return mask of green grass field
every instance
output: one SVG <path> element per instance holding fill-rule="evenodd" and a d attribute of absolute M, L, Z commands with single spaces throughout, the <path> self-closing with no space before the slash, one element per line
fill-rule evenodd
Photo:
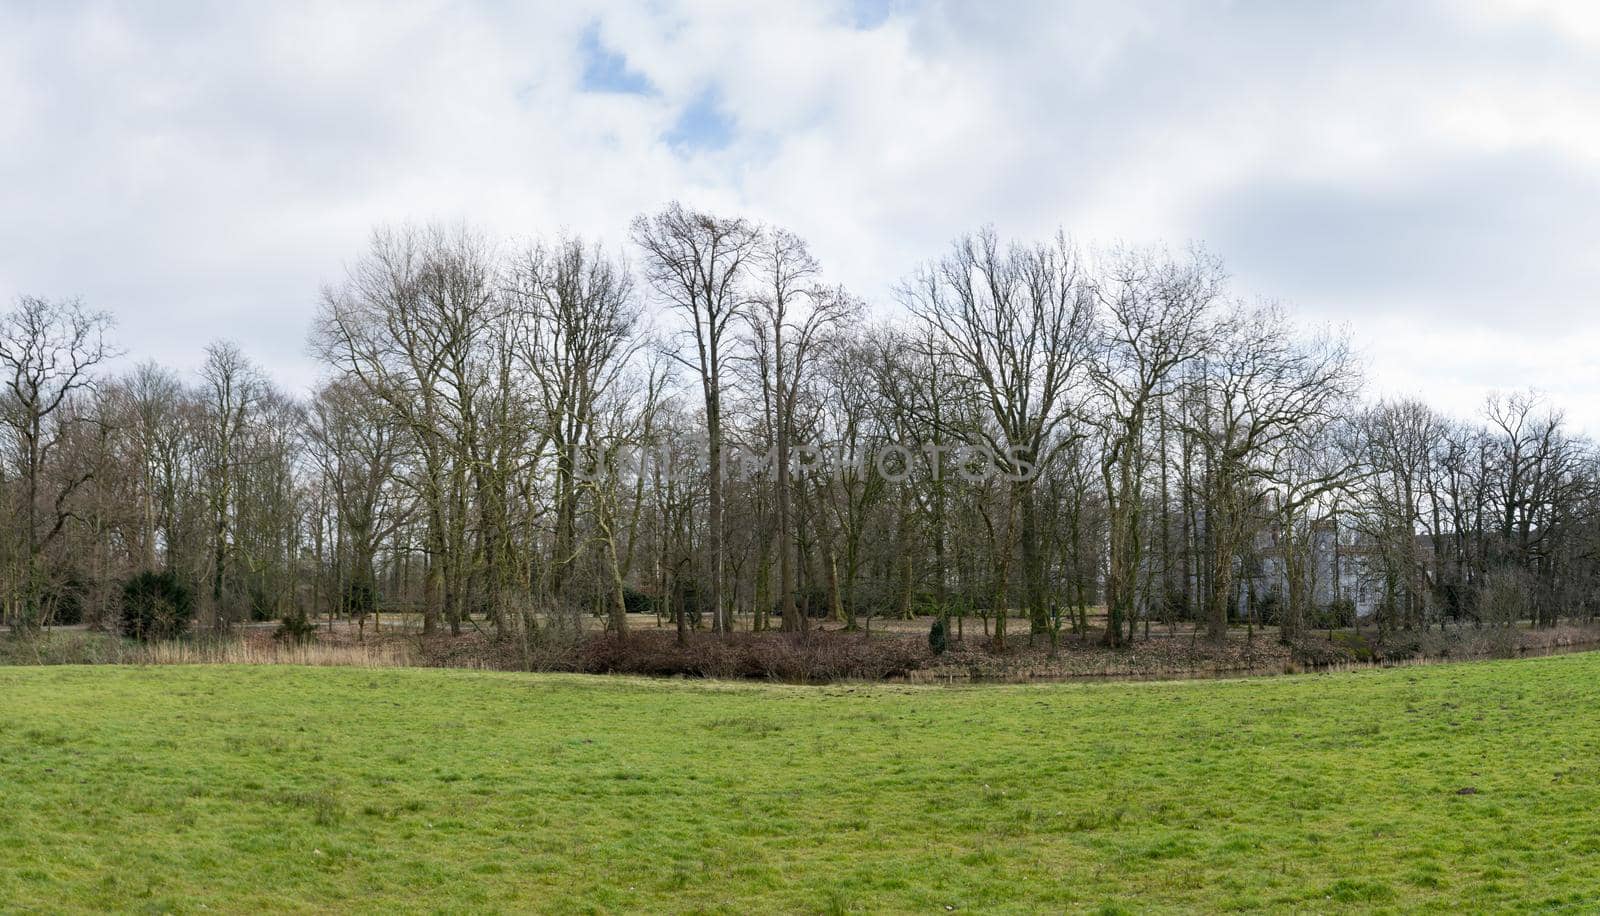
<path fill-rule="evenodd" d="M 1588 909 L 1600 892 L 1600 653 L 1544 659 L 1241 681 L 957 688 L 872 686 L 800 687 L 601 679 L 434 670 L 261 667 L 0 668 L 0 902 L 8 910 L 248 911 L 262 909 L 818 912 L 1329 910 Z"/>

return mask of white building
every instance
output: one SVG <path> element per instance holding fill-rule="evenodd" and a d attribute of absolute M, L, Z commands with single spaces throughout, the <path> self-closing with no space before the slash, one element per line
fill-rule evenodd
<path fill-rule="evenodd" d="M 1317 523 L 1311 541 L 1311 558 L 1297 557 L 1297 564 L 1310 581 L 1306 583 L 1313 607 L 1320 611 L 1339 600 L 1350 600 L 1359 618 L 1371 616 L 1377 609 L 1380 591 L 1371 559 L 1373 551 L 1351 532 L 1340 532 L 1332 521 Z M 1289 572 L 1279 528 L 1269 525 L 1258 534 L 1250 554 L 1242 559 L 1237 611 L 1241 619 L 1248 615 L 1251 599 L 1286 601 L 1289 588 Z"/>

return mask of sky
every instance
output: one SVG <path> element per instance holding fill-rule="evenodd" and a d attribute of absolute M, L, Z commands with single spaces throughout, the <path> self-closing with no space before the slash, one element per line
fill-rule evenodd
<path fill-rule="evenodd" d="M 231 338 L 291 390 L 318 378 L 305 338 L 323 286 L 338 282 L 379 224 L 466 220 L 509 241 L 574 232 L 626 252 L 628 220 L 671 201 L 785 226 L 807 238 L 829 275 L 892 315 L 895 283 L 962 233 L 990 224 L 1005 238 L 1037 239 L 1062 229 L 1083 245 L 1201 243 L 1226 262 L 1235 296 L 1282 300 L 1306 323 L 1347 326 L 1368 364 L 1373 396 L 1416 396 L 1457 415 L 1473 415 L 1489 391 L 1536 387 L 1590 435 L 1600 431 L 1600 5 L 1509 0 L 1464 3 L 1004 2 L 658 0 L 643 3 L 115 4 L 0 0 L 0 304 L 21 294 L 74 298 L 113 314 L 127 354 L 193 371 L 207 341 Z"/>

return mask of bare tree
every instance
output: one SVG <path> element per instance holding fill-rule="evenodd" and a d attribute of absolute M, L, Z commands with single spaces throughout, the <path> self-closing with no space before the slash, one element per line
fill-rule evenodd
<path fill-rule="evenodd" d="M 1114 254 L 1094 285 L 1099 307 L 1096 353 L 1089 372 L 1097 394 L 1093 422 L 1099 429 L 1100 471 L 1106 497 L 1109 545 L 1105 586 L 1107 613 L 1105 644 L 1116 647 L 1126 640 L 1121 628 L 1133 621 L 1138 607 L 1137 581 L 1143 562 L 1143 493 L 1148 457 L 1146 432 L 1152 409 L 1172 390 L 1178 370 L 1206 350 L 1209 314 L 1221 293 L 1223 278 L 1220 263 L 1198 249 L 1182 262 L 1157 251 L 1122 251 Z"/>
<path fill-rule="evenodd" d="M 380 545 L 407 519 L 409 504 L 395 482 L 396 468 L 403 456 L 399 430 L 389 420 L 386 410 L 351 379 L 336 379 L 317 390 L 309 407 L 306 429 L 310 454 L 329 486 L 336 518 L 337 538 L 336 606 L 362 624 L 375 607 L 378 588 L 375 563 Z"/>
<path fill-rule="evenodd" d="M 236 511 L 235 496 L 242 459 L 240 442 L 255 412 L 269 392 L 266 379 L 233 342 L 221 341 L 209 345 L 201 372 L 206 411 L 207 493 L 212 519 L 210 594 L 217 624 L 232 623 L 224 600 L 232 543 L 232 527 Z"/>
<path fill-rule="evenodd" d="M 1383 402 L 1364 413 L 1362 435 L 1368 472 L 1361 492 L 1363 507 L 1358 518 L 1364 535 L 1374 545 L 1383 579 L 1377 619 L 1381 634 L 1398 627 L 1415 628 L 1422 620 L 1430 587 L 1429 559 L 1423 554 L 1420 536 L 1427 521 L 1424 498 L 1432 478 L 1433 444 L 1439 435 L 1442 421 L 1438 414 L 1418 400 Z"/>
<path fill-rule="evenodd" d="M 612 390 L 638 347 L 639 306 L 625 265 L 574 238 L 549 248 L 536 244 L 518 257 L 509 272 L 508 295 L 516 332 L 515 351 L 532 381 L 544 424 L 540 435 L 554 450 L 556 473 L 556 526 L 549 587 L 558 600 L 579 547 L 576 536 L 578 488 L 574 473 L 575 452 L 592 439 L 598 402 Z"/>
<path fill-rule="evenodd" d="M 1002 247 L 992 229 L 958 240 L 945 258 L 920 270 L 901 292 L 914 314 L 930 329 L 943 354 L 955 360 L 970 376 L 987 411 L 987 421 L 972 429 L 1009 479 L 995 578 L 996 648 L 1005 648 L 1006 586 L 1019 513 L 1032 636 L 1047 634 L 1043 560 L 1032 493 L 1038 474 L 1070 438 L 1057 435 L 1080 409 L 1075 397 L 1091 341 L 1093 301 L 1082 273 L 1079 255 L 1061 232 L 1047 245 Z"/>
<path fill-rule="evenodd" d="M 429 597 L 424 609 L 424 633 L 434 633 L 440 611 L 454 634 L 460 631 L 467 605 L 469 478 L 479 427 L 476 401 L 486 378 L 479 347 L 485 334 L 493 327 L 501 304 L 496 264 L 487 239 L 467 229 L 434 227 L 375 232 L 369 253 L 354 265 L 343 287 L 325 291 L 323 309 L 313 332 L 313 345 L 326 361 L 352 376 L 385 404 L 396 422 L 406 431 L 418 456 L 419 473 L 409 481 L 421 499 L 424 513 Z"/>
<path fill-rule="evenodd" d="M 1214 345 L 1201 364 L 1184 425 L 1199 444 L 1205 460 L 1207 524 L 1210 534 L 1211 592 L 1207 597 L 1208 636 L 1219 645 L 1226 639 L 1229 603 L 1238 555 L 1273 510 L 1263 504 L 1270 484 L 1287 473 L 1300 440 L 1339 418 L 1355 395 L 1356 373 L 1346 338 L 1324 335 L 1307 340 L 1299 339 L 1285 312 L 1275 303 L 1233 310 L 1216 328 Z M 1328 479 L 1294 478 L 1294 492 L 1276 508 L 1294 509 L 1325 487 L 1342 482 L 1347 475 L 1341 472 Z"/>
<path fill-rule="evenodd" d="M 0 318 L 0 372 L 4 377 L 4 398 L 0 405 L 0 420 L 11 440 L 13 465 L 22 485 L 19 505 L 21 571 L 16 595 L 17 621 L 24 627 L 38 626 L 48 614 L 40 603 L 46 592 L 48 570 L 43 556 L 73 516 L 72 497 L 92 476 L 92 470 L 77 466 L 53 477 L 47 472 L 62 456 L 60 447 L 79 424 L 96 422 L 93 416 L 76 408 L 75 399 L 96 388 L 95 370 L 115 353 L 103 339 L 112 322 L 107 314 L 87 310 L 77 300 L 59 301 L 23 296 L 13 311 Z"/>
<path fill-rule="evenodd" d="M 751 343 L 764 403 L 770 404 L 776 513 L 775 532 L 779 571 L 779 600 L 785 631 L 805 630 L 808 620 L 800 615 L 795 598 L 795 567 L 791 477 L 795 410 L 820 338 L 861 308 L 858 302 L 840 289 L 829 289 L 819 286 L 820 267 L 801 238 L 785 230 L 777 229 L 767 232 L 756 253 L 752 272 L 755 278 L 754 308 L 746 314 L 751 328 Z"/>
<path fill-rule="evenodd" d="M 673 203 L 653 216 L 637 216 L 632 225 L 632 239 L 644 252 L 643 272 L 654 293 L 688 323 L 686 334 L 693 356 L 677 358 L 699 373 L 704 401 L 708 456 L 707 552 L 710 560 L 709 602 L 719 629 L 732 630 L 732 611 L 724 603 L 725 557 L 724 553 L 723 388 L 727 350 L 725 341 L 730 325 L 748 305 L 749 295 L 742 285 L 762 236 L 759 228 L 743 219 L 718 217 Z"/>

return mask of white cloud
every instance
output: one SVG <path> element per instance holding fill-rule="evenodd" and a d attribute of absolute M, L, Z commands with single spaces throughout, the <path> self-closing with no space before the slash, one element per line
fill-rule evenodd
<path fill-rule="evenodd" d="M 1317 320 L 1348 321 L 1369 344 L 1379 390 L 1414 391 L 1453 408 L 1466 390 L 1543 384 L 1597 433 L 1600 417 L 1581 414 L 1597 392 L 1589 331 L 1572 329 L 1594 298 L 1600 134 L 1596 20 L 1580 5 L 1510 3 L 1494 7 L 1349 5 L 1328 8 L 1197 4 L 891 4 L 885 18 L 841 4 L 611 3 L 590 8 L 441 3 L 168 7 L 15 5 L 0 8 L 0 177 L 6 189 L 0 236 L 0 294 L 79 295 L 120 315 L 122 340 L 134 354 L 192 367 L 207 339 L 232 335 L 289 383 L 312 377 L 302 338 L 321 284 L 337 278 L 376 222 L 465 217 L 512 236 L 569 229 L 621 244 L 630 216 L 674 198 L 785 223 L 808 237 L 835 277 L 884 302 L 895 280 L 957 233 L 991 221 L 1005 234 L 1039 235 L 1061 225 L 1083 240 L 1206 240 L 1231 264 L 1243 293 L 1283 297 Z M 585 35 L 622 59 L 650 92 L 585 92 Z M 707 98 L 731 128 L 725 144 L 668 143 L 687 106 Z"/>

